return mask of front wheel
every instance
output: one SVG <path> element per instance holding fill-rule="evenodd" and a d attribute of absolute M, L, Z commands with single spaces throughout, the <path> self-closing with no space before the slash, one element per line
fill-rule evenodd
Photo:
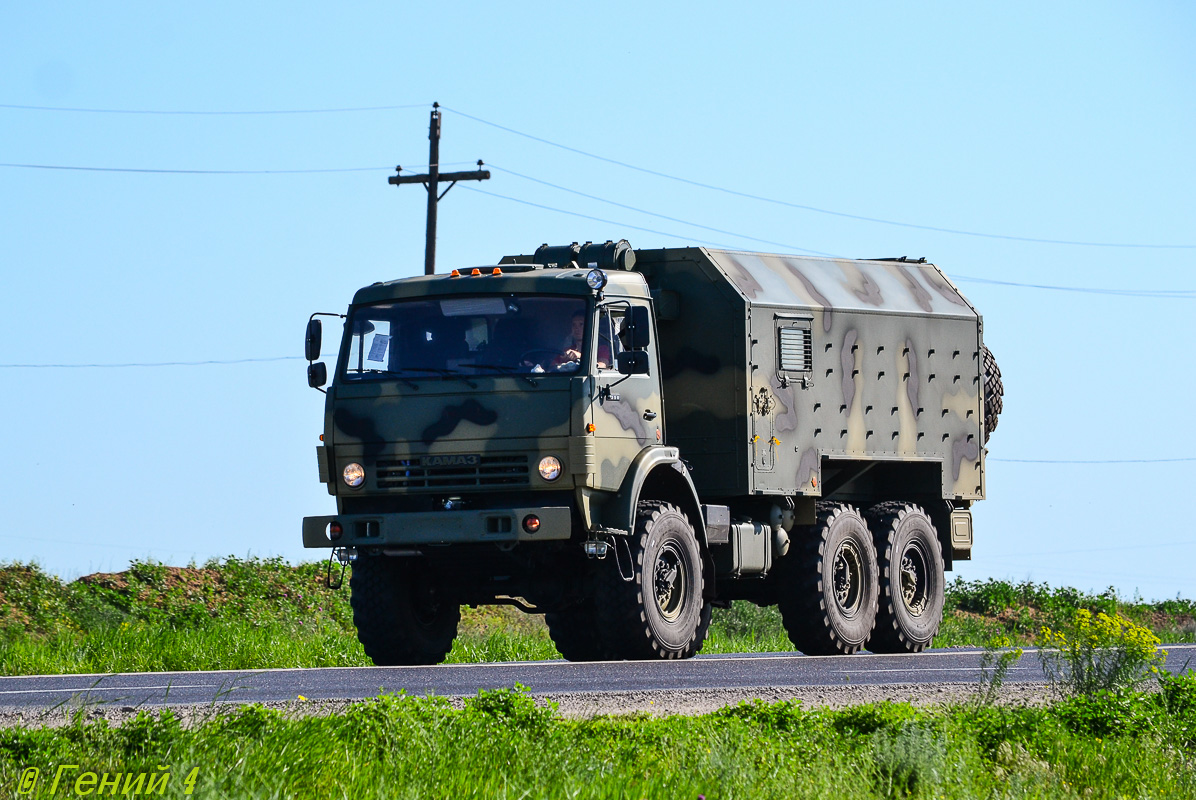
<path fill-rule="evenodd" d="M 575 662 L 587 662 L 609 660 L 612 656 L 604 642 L 591 597 L 564 610 L 545 613 L 545 618 L 550 637 L 559 652 L 565 659 Z"/>
<path fill-rule="evenodd" d="M 413 558 L 375 557 L 360 557 L 352 566 L 350 603 L 358 637 L 367 655 L 379 666 L 428 665 L 442 662 L 452 647 L 460 619 L 460 607 L 442 597 L 427 573 L 416 569 Z"/>
<path fill-rule="evenodd" d="M 885 653 L 919 652 L 930 645 L 940 626 L 944 604 L 945 575 L 941 546 L 933 524 L 924 510 L 915 505 L 902 502 L 886 502 L 875 506 L 866 513 L 869 525 L 874 534 L 880 569 L 880 593 L 877 623 L 867 647 L 874 652 Z"/>
<path fill-rule="evenodd" d="M 614 563 L 606 563 L 596 586 L 595 613 L 604 639 L 611 653 L 624 659 L 675 659 L 691 657 L 700 650 L 711 620 L 711 605 L 703 599 L 704 589 L 701 555 L 694 530 L 686 515 L 676 507 L 668 503 L 640 502 L 631 542 L 615 542 Z"/>
<path fill-rule="evenodd" d="M 875 624 L 878 593 L 878 568 L 875 548 L 865 520 L 853 506 L 836 503 L 819 503 L 816 525 L 795 531 L 804 542 L 785 556 L 777 567 L 776 590 L 783 623 L 791 641 L 800 651 L 809 655 L 853 654 L 862 649 Z"/>

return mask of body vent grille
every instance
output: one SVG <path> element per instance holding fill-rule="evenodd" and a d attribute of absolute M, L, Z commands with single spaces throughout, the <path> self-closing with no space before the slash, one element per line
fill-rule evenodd
<path fill-rule="evenodd" d="M 784 371 L 810 371 L 812 367 L 812 348 L 811 333 L 809 329 L 797 327 L 779 328 L 779 357 L 780 369 Z"/>
<path fill-rule="evenodd" d="M 422 466 L 418 457 L 407 459 L 377 461 L 375 471 L 377 489 L 428 489 L 433 490 L 493 486 L 523 486 L 529 483 L 528 457 L 524 455 L 507 456 L 482 456 L 478 465 L 443 466 L 435 467 Z"/>

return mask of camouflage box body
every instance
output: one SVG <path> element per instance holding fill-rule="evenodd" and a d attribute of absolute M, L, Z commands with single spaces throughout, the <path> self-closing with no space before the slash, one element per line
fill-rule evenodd
<path fill-rule="evenodd" d="M 981 321 L 976 311 L 934 265 L 899 261 L 853 261 L 695 249 L 637 251 L 637 264 L 667 312 L 659 324 L 668 439 L 692 465 L 694 482 L 702 496 L 730 497 L 754 494 L 820 496 L 858 460 L 879 466 L 901 464 L 907 481 L 920 481 L 914 494 L 929 494 L 931 479 L 943 499 L 964 503 L 984 498 Z M 859 492 L 875 497 L 875 483 L 864 474 L 853 480 Z"/>

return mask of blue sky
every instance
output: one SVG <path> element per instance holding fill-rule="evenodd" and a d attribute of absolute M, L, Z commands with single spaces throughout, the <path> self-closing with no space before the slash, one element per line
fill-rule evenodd
<path fill-rule="evenodd" d="M 0 364 L 77 365 L 298 357 L 308 313 L 342 310 L 358 286 L 423 272 L 424 198 L 418 187 L 386 185 L 394 165 L 425 165 L 429 103 L 445 105 L 441 162 L 492 165 L 490 182 L 456 187 L 440 206 L 439 266 L 481 265 L 546 242 L 627 238 L 638 248 L 699 243 L 778 251 L 802 248 L 853 257 L 926 256 L 948 272 L 985 316 L 986 338 L 1005 372 L 1006 410 L 990 444 L 988 499 L 976 507 L 976 558 L 956 571 L 965 577 L 1025 578 L 1154 597 L 1196 596 L 1196 535 L 1188 505 L 1196 462 L 1025 464 L 1012 459 L 1119 461 L 1194 458 L 1195 220 L 1196 10 L 1184 3 L 856 4 L 758 3 L 745 7 L 693 4 L 253 4 L 8 4 L 0 9 L 0 105 L 160 111 L 258 111 L 416 105 L 405 109 L 308 114 L 119 114 L 0 108 L 0 163 L 193 170 L 375 169 L 359 172 L 221 175 L 96 172 L 0 167 Z M 301 559 L 299 518 L 333 509 L 316 475 L 314 450 L 322 423 L 322 396 L 306 387 L 302 359 L 205 366 L 0 368 L 0 418 L 7 424 L 0 469 L 4 558 L 36 561 L 65 576 L 123 568 L 132 557 L 176 563 L 246 553 Z M 918 225 L 1027 238 L 1176 247 L 1076 246 L 973 236 L 870 222 L 763 202 L 630 170 L 481 123 L 471 117 L 646 169 L 789 203 Z M 548 187 L 513 172 L 682 221 L 670 221 Z M 1002 286 L 973 279 L 1114 290 L 1112 294 Z"/>

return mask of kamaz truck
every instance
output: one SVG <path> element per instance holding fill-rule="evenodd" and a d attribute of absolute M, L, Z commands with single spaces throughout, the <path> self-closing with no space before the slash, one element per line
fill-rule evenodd
<path fill-rule="evenodd" d="M 354 623 L 366 653 L 380 666 L 441 662 L 454 643 L 462 605 L 509 604 L 544 616 L 556 648 L 569 660 L 688 658 L 700 650 L 715 607 L 739 600 L 778 606 L 794 648 L 808 654 L 917 652 L 931 643 L 942 619 L 945 571 L 970 556 L 973 540 L 971 506 L 985 495 L 985 446 L 1001 408 L 1001 376 L 984 343 L 981 315 L 942 272 L 924 260 L 811 258 L 691 247 L 641 250 L 610 241 L 538 248 L 485 266 L 373 284 L 358 291 L 343 318 L 343 333 L 330 383 L 321 354 L 321 314 L 308 320 L 309 385 L 327 392 L 318 474 L 336 500 L 337 514 L 303 519 L 304 546 L 331 549 L 330 563 L 349 564 Z"/>

